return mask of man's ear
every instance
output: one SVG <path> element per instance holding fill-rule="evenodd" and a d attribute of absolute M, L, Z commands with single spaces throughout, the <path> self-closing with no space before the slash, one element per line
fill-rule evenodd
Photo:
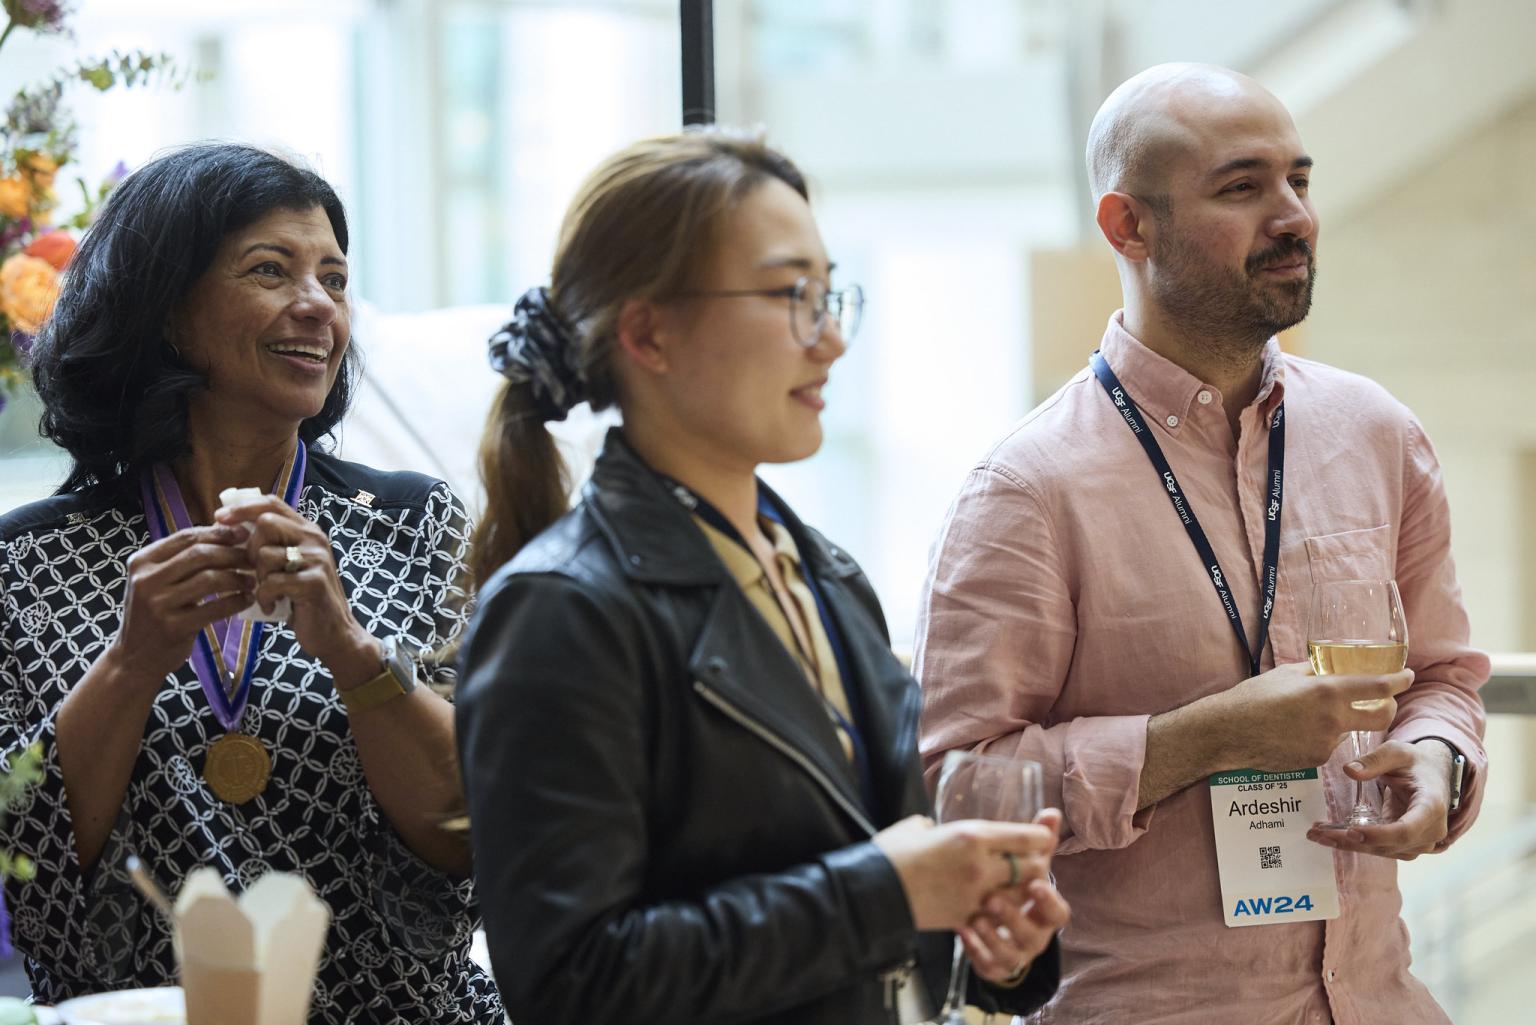
<path fill-rule="evenodd" d="M 1139 199 L 1126 193 L 1107 192 L 1100 198 L 1096 212 L 1096 221 L 1106 240 L 1118 254 L 1133 262 L 1142 262 L 1149 258 L 1155 225 L 1150 209 Z"/>
<path fill-rule="evenodd" d="M 631 298 L 622 303 L 615 325 L 615 335 L 620 352 L 631 362 L 653 373 L 666 373 L 669 368 L 667 339 L 662 312 L 655 302 L 649 299 Z"/>

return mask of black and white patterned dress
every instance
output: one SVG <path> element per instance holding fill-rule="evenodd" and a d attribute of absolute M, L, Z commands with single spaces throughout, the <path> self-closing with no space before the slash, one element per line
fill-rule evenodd
<path fill-rule="evenodd" d="M 344 710 L 322 665 L 302 651 L 283 623 L 265 632 L 242 730 L 260 738 L 272 756 L 272 777 L 264 793 L 241 806 L 214 797 L 198 774 L 209 744 L 223 734 L 188 664 L 172 675 L 154 703 L 118 824 L 92 872 L 81 873 L 55 747 L 55 719 L 64 697 L 114 637 L 120 625 L 128 558 L 150 541 L 139 503 L 66 496 L 31 504 L 0 518 L 0 757 L 8 758 L 34 740 L 43 747 L 46 777 L 7 817 L 0 843 L 36 861 L 36 880 L 4 884 L 17 948 L 24 954 L 37 1000 L 51 1003 L 81 993 L 176 982 L 172 935 L 154 909 L 132 888 L 121 862 L 132 851 L 173 891 L 198 866 L 215 866 L 238 894 L 271 869 L 302 874 L 333 914 L 312 1001 L 310 1023 L 412 1025 L 505 1021 L 494 983 L 468 957 L 476 918 L 471 884 L 432 870 L 407 849 L 380 810 L 366 782 Z M 328 533 L 351 608 L 361 624 L 376 637 L 404 636 L 433 649 L 457 634 L 467 614 L 460 581 L 467 544 L 466 512 L 445 484 L 416 474 L 384 473 L 312 452 L 298 510 Z"/>

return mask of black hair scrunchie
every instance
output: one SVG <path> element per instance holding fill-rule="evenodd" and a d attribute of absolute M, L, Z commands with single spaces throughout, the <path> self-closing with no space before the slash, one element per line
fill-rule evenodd
<path fill-rule="evenodd" d="M 515 303 L 513 319 L 490 338 L 488 355 L 491 368 L 511 382 L 529 384 L 539 416 L 545 422 L 564 420 L 570 409 L 586 399 L 586 387 L 580 373 L 578 347 L 570 327 L 552 308 L 548 288 L 541 286 L 527 290 Z"/>

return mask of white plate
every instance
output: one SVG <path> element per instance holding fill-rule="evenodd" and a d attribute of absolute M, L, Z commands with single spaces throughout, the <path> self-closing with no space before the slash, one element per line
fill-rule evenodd
<path fill-rule="evenodd" d="M 179 986 L 151 989 L 126 990 L 77 998 L 56 1005 L 62 1025 L 185 1025 L 185 1009 L 183 993 Z"/>

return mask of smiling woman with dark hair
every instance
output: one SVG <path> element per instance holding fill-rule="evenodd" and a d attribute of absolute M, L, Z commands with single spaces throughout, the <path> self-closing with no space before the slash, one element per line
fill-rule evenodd
<path fill-rule="evenodd" d="M 311 1007 L 310 1022 L 503 1022 L 495 986 L 467 957 L 473 922 L 467 844 L 439 824 L 458 803 L 451 706 L 429 686 L 417 686 L 417 653 L 452 642 L 465 614 L 459 584 L 469 533 L 462 505 L 441 481 L 341 462 L 322 447 L 346 411 L 358 356 L 350 344 L 345 214 L 332 188 L 312 172 L 257 148 L 205 144 L 160 157 L 120 185 L 68 268 L 55 313 L 39 337 L 33 370 L 45 408 L 40 429 L 74 460 L 57 496 L 0 516 L 0 759 L 36 742 L 44 751 L 45 781 L 8 819 L 5 844 L 36 862 L 36 879 L 5 886 L 36 997 L 49 1002 L 89 991 L 173 983 L 177 971 L 171 932 L 131 886 L 122 862 L 133 851 L 174 891 L 192 870 L 210 864 L 239 890 L 273 869 L 301 874 L 333 914 Z"/>
<path fill-rule="evenodd" d="M 204 146 L 185 150 L 144 167 L 117 191 L 69 265 L 69 280 L 33 355 L 33 374 L 45 405 L 40 432 L 70 453 L 75 463 L 60 492 L 78 492 L 99 484 L 124 485 L 137 493 L 137 470 L 181 457 L 188 448 L 189 399 L 209 386 L 203 369 L 188 361 L 169 335 L 175 310 L 211 264 L 224 240 L 276 210 L 310 213 L 317 226 L 329 224 L 343 281 L 349 237 L 344 207 L 328 183 L 314 173 L 261 150 L 239 146 Z M 358 367 L 357 351 L 343 344 L 339 369 L 319 411 L 300 422 L 299 438 L 310 445 L 335 429 L 349 405 Z"/>

